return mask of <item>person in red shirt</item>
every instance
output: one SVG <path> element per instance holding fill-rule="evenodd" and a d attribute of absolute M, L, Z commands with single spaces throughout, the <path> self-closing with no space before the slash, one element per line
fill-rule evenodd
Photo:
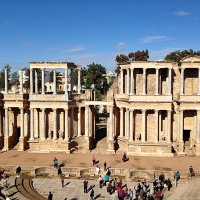
<path fill-rule="evenodd" d="M 162 192 L 159 188 L 156 194 L 157 200 L 161 200 L 162 198 Z"/>

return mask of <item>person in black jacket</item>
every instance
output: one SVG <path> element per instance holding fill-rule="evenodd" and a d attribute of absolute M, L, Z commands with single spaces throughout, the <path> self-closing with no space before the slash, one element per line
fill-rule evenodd
<path fill-rule="evenodd" d="M 53 194 L 50 192 L 49 191 L 48 200 L 53 200 Z"/>

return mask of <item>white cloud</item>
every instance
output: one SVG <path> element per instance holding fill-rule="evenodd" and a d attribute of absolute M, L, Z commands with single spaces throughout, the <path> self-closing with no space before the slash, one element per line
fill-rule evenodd
<path fill-rule="evenodd" d="M 77 46 L 70 48 L 62 50 L 62 52 L 75 52 L 84 50 L 87 48 L 83 45 L 79 46 Z"/>
<path fill-rule="evenodd" d="M 36 45 L 36 43 L 34 42 L 28 41 L 24 41 L 21 45 L 25 47 L 31 47 Z"/>
<path fill-rule="evenodd" d="M 158 36 L 150 36 L 139 39 L 140 43 L 150 43 L 156 41 L 165 41 L 171 39 L 167 36 L 161 35 L 162 36 L 156 35 Z"/>
<path fill-rule="evenodd" d="M 174 12 L 174 15 L 179 16 L 184 16 L 192 14 L 191 13 L 183 11 L 177 11 L 179 12 Z"/>
<path fill-rule="evenodd" d="M 121 43 L 118 43 L 116 47 L 118 51 L 124 50 L 126 47 L 124 42 L 119 42 Z"/>

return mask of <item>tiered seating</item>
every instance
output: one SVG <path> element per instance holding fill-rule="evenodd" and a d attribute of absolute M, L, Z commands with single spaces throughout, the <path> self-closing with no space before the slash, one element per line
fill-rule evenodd
<path fill-rule="evenodd" d="M 33 177 L 30 176 L 26 174 L 23 174 L 18 177 L 17 177 L 15 181 L 15 185 L 19 192 L 24 196 L 30 200 L 46 200 L 48 199 L 38 193 L 33 187 L 32 180 Z"/>

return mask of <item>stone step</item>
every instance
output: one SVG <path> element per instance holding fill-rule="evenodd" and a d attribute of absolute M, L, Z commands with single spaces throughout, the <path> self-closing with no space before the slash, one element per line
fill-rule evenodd
<path fill-rule="evenodd" d="M 179 200 L 181 195 L 184 193 L 187 188 L 187 184 L 178 184 L 177 186 L 169 197 L 165 198 L 164 196 L 164 199 L 169 200 Z"/>
<path fill-rule="evenodd" d="M 195 183 L 195 179 L 194 179 L 187 181 L 187 188 L 183 194 L 181 195 L 181 199 L 183 199 L 187 198 L 190 192 L 194 189 Z"/>

